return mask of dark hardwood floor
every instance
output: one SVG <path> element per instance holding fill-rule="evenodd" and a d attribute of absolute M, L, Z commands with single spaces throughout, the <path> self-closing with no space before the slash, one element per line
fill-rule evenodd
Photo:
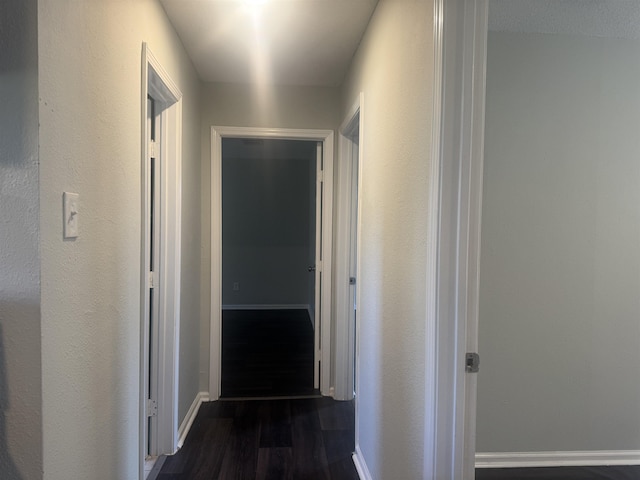
<path fill-rule="evenodd" d="M 304 310 L 224 310 L 222 320 L 222 376 L 221 387 L 222 397 L 255 397 L 295 395 L 310 395 L 315 393 L 313 384 L 314 334 L 308 312 Z"/>
<path fill-rule="evenodd" d="M 488 469 L 476 469 L 476 480 L 640 480 L 640 466 L 607 466 L 605 467 L 552 467 L 530 468 Z"/>
<path fill-rule="evenodd" d="M 184 445 L 175 455 L 160 459 L 164 462 L 155 479 L 163 480 L 359 480 L 351 458 L 354 447 L 354 419 L 353 402 L 339 402 L 327 397 L 317 398 L 270 400 L 222 400 L 202 404 Z"/>

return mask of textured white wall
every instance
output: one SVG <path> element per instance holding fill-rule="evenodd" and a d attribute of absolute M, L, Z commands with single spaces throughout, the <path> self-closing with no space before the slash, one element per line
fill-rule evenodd
<path fill-rule="evenodd" d="M 42 405 L 40 339 L 40 279 L 38 162 L 37 0 L 6 0 L 0 7 L 0 121 L 0 476 L 5 480 L 26 480 L 42 478 Z"/>
<path fill-rule="evenodd" d="M 640 359 L 640 253 L 640 138 L 637 131 L 640 124 L 640 41 L 578 36 L 490 33 L 488 48 L 484 202 L 483 206 L 479 346 L 483 364 L 478 378 L 477 447 L 480 452 L 608 450 L 640 450 L 640 383 L 635 380 Z"/>
<path fill-rule="evenodd" d="M 140 343 L 141 159 L 141 43 L 145 41 L 183 93 L 183 247 L 180 412 L 185 412 L 197 392 L 198 338 L 199 319 L 200 183 L 199 83 L 193 68 L 161 7 L 155 1 L 98 1 L 42 0 L 38 1 L 40 120 L 40 183 L 41 243 L 42 371 L 44 470 L 46 479 L 135 479 L 138 471 L 138 440 Z M 80 235 L 76 241 L 62 241 L 61 195 L 64 190 L 80 193 Z"/>
<path fill-rule="evenodd" d="M 201 390 L 208 390 L 210 316 L 210 259 L 211 199 L 210 195 L 211 163 L 211 126 L 260 127 L 314 129 L 336 129 L 339 124 L 339 89 L 333 88 L 276 86 L 259 88 L 251 85 L 205 83 L 202 89 L 202 170 L 201 175 L 202 187 L 202 220 L 201 303 L 200 386 Z"/>
<path fill-rule="evenodd" d="M 346 115 L 360 91 L 364 91 L 364 114 L 361 120 L 364 126 L 364 155 L 362 161 L 362 210 L 360 297 L 358 301 L 358 321 L 360 325 L 360 372 L 358 397 L 359 443 L 369 469 L 376 480 L 423 478 L 424 419 L 425 405 L 424 392 L 426 259 L 427 208 L 431 138 L 433 74 L 433 6 L 432 1 L 380 0 L 355 57 L 343 89 L 342 116 Z"/>

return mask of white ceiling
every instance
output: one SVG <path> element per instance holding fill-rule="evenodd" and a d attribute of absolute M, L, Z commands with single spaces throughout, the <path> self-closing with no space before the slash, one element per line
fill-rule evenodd
<path fill-rule="evenodd" d="M 640 1 L 636 0 L 490 0 L 489 25 L 489 30 L 534 33 L 555 33 L 624 38 L 640 38 Z"/>
<path fill-rule="evenodd" d="M 265 0 L 160 0 L 202 79 L 209 82 L 254 83 L 293 85 L 336 86 L 341 84 L 352 57 L 357 48 L 378 0 Z"/>

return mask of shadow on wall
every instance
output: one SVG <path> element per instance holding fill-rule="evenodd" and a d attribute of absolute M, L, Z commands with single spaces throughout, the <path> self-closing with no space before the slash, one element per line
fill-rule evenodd
<path fill-rule="evenodd" d="M 4 339 L 2 326 L 0 323 L 0 470 L 3 480 L 23 480 L 14 462 L 10 456 L 9 452 L 6 429 L 6 423 L 5 416 L 10 407 L 9 402 L 9 393 L 5 354 Z"/>
<path fill-rule="evenodd" d="M 0 347 L 0 480 L 23 480 L 42 477 L 42 452 L 40 346 L 38 219 L 39 206 L 38 193 L 38 97 L 37 14 L 38 0 L 1 0 L 0 5 L 0 116 L 0 228 Z"/>

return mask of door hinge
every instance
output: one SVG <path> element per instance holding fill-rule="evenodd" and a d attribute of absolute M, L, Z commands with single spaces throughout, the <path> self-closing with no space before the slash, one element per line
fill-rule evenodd
<path fill-rule="evenodd" d="M 318 182 L 322 183 L 324 180 L 324 172 L 325 171 L 322 170 L 318 171 L 317 178 Z"/>
<path fill-rule="evenodd" d="M 149 157 L 152 158 L 156 158 L 155 146 L 155 142 L 154 140 L 150 140 L 149 143 Z"/>
<path fill-rule="evenodd" d="M 147 407 L 146 411 L 147 417 L 153 417 L 157 416 L 157 400 L 147 399 Z"/>
<path fill-rule="evenodd" d="M 474 352 L 469 352 L 471 353 L 466 353 L 465 367 L 465 371 L 469 373 L 476 373 L 479 371 L 480 359 L 479 354 Z"/>
<path fill-rule="evenodd" d="M 149 288 L 155 288 L 155 276 L 153 271 L 149 271 L 151 272 L 148 272 L 148 278 Z"/>

